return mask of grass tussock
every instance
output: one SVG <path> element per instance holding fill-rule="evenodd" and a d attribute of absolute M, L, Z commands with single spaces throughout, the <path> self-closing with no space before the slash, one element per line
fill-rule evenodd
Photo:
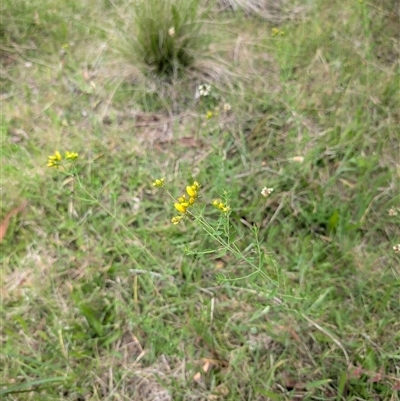
<path fill-rule="evenodd" d="M 120 47 L 122 53 L 127 60 L 133 64 L 140 62 L 142 72 L 148 73 L 153 72 L 157 74 L 177 77 L 186 69 L 193 66 L 196 60 L 202 60 L 209 58 L 212 35 L 207 17 L 208 12 L 200 0 L 187 0 L 180 2 L 173 0 L 162 2 L 152 0 L 132 3 L 124 7 L 121 16 L 123 27 L 119 35 L 119 40 L 124 44 Z"/>

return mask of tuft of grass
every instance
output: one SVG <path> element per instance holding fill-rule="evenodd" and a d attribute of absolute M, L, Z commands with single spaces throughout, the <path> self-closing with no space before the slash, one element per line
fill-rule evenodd
<path fill-rule="evenodd" d="M 126 59 L 134 64 L 141 63 L 141 69 L 147 73 L 154 72 L 159 75 L 172 76 L 176 77 L 185 70 L 194 65 L 195 61 L 204 59 L 209 56 L 212 34 L 208 31 L 207 20 L 207 11 L 200 0 L 189 0 L 181 1 L 171 0 L 163 1 L 151 0 L 147 1 L 141 0 L 131 4 L 125 9 L 124 28 L 120 35 L 123 44 L 121 50 Z"/>

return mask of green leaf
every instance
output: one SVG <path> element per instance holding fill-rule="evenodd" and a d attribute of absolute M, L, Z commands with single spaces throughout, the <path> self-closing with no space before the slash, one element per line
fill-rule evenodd
<path fill-rule="evenodd" d="M 173 25 L 176 31 L 178 27 L 179 29 L 180 24 L 180 20 L 179 13 L 175 5 L 172 5 L 171 9 L 173 18 Z"/>
<path fill-rule="evenodd" d="M 338 386 L 338 390 L 337 401 L 341 401 L 341 397 L 344 393 L 345 388 L 347 381 L 347 374 L 346 372 L 342 372 L 340 376 Z"/>
<path fill-rule="evenodd" d="M 320 307 L 318 306 L 322 304 L 325 302 L 325 298 L 333 291 L 336 289 L 334 287 L 330 287 L 321 293 L 314 303 L 310 306 L 309 310 L 311 310 Z M 326 302 L 328 302 L 327 300 Z"/>
<path fill-rule="evenodd" d="M 265 390 L 261 388 L 258 388 L 257 391 L 259 393 L 266 396 L 272 401 L 281 401 L 282 399 L 282 395 L 269 390 Z"/>
<path fill-rule="evenodd" d="M 306 384 L 306 389 L 308 390 L 321 387 L 327 384 L 332 382 L 332 379 L 322 379 L 324 380 L 320 380 L 312 382 Z"/>
<path fill-rule="evenodd" d="M 29 391 L 37 391 L 44 388 L 43 387 L 39 388 L 33 388 L 31 387 L 41 386 L 44 384 L 60 382 L 67 379 L 64 377 L 53 377 L 51 378 L 41 379 L 27 382 L 15 385 L 15 383 L 9 387 L 0 390 L 0 396 L 4 396 L 4 395 L 17 393 Z M 1 383 L 0 386 L 3 387 L 9 385 L 5 383 Z"/>
<path fill-rule="evenodd" d="M 97 319 L 93 310 L 89 307 L 81 304 L 80 306 L 79 304 L 79 308 L 86 319 L 89 325 L 96 333 L 99 337 L 103 336 L 103 327 L 101 322 Z"/>
<path fill-rule="evenodd" d="M 336 209 L 330 217 L 328 223 L 328 228 L 329 232 L 330 232 L 334 231 L 337 227 L 339 220 L 339 211 L 337 210 Z"/>

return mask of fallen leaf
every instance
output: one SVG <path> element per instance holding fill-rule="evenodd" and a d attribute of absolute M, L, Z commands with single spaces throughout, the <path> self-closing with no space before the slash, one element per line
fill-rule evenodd
<path fill-rule="evenodd" d="M 207 360 L 202 367 L 202 370 L 206 373 L 210 370 L 212 366 L 211 362 Z"/>
<path fill-rule="evenodd" d="M 202 381 L 202 377 L 200 372 L 198 372 L 193 376 L 193 380 L 197 383 L 201 383 Z"/>
<path fill-rule="evenodd" d="M 26 204 L 28 203 L 24 202 L 19 207 L 15 208 L 8 213 L 0 225 L 0 242 L 2 242 L 3 238 L 4 238 L 8 228 L 10 221 L 11 217 L 17 214 L 22 211 L 23 211 L 26 206 Z"/>
<path fill-rule="evenodd" d="M 197 138 L 189 137 L 183 137 L 179 139 L 180 144 L 187 147 L 197 148 L 202 146 L 202 142 L 201 141 L 196 139 Z"/>

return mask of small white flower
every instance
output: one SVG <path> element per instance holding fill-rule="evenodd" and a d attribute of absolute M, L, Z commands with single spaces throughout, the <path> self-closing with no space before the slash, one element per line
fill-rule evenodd
<path fill-rule="evenodd" d="M 169 28 L 168 33 L 168 34 L 170 37 L 174 37 L 175 35 L 175 29 L 176 28 L 173 27 Z"/>
<path fill-rule="evenodd" d="M 204 97 L 209 95 L 209 94 L 211 90 L 211 86 L 208 84 L 200 84 L 198 88 L 199 95 Z"/>
<path fill-rule="evenodd" d="M 231 110 L 231 105 L 229 103 L 225 103 L 223 107 L 224 111 L 227 112 Z"/>
<path fill-rule="evenodd" d="M 275 189 L 271 188 L 264 187 L 261 192 L 262 196 L 267 197 L 271 194 L 274 190 Z"/>
<path fill-rule="evenodd" d="M 388 215 L 392 217 L 395 216 L 397 216 L 398 213 L 398 209 L 392 207 L 392 209 L 391 207 L 388 211 Z"/>
<path fill-rule="evenodd" d="M 400 253 L 400 244 L 396 244 L 398 245 L 393 246 L 393 249 L 395 253 Z"/>

